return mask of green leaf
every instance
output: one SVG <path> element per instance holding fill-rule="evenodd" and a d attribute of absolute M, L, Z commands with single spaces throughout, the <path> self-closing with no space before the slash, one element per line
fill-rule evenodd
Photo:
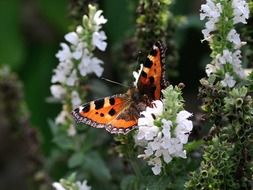
<path fill-rule="evenodd" d="M 197 141 L 188 142 L 185 146 L 185 148 L 187 152 L 191 152 L 200 148 L 203 144 L 203 140 L 195 140 Z"/>
<path fill-rule="evenodd" d="M 147 184 L 145 189 L 151 190 L 155 190 L 160 189 L 158 190 L 163 190 L 167 189 L 169 182 L 170 184 L 171 179 L 167 176 L 162 176 L 164 177 L 158 176 L 148 176 L 146 179 L 146 184 Z"/>
<path fill-rule="evenodd" d="M 84 163 L 83 167 L 87 170 L 88 170 L 98 179 L 102 181 L 107 181 L 111 179 L 111 175 L 109 170 L 104 161 L 101 157 L 97 152 L 94 151 L 86 154 L 84 159 Z"/>
<path fill-rule="evenodd" d="M 76 173 L 73 173 L 66 179 L 71 182 L 75 182 L 76 180 Z"/>
<path fill-rule="evenodd" d="M 79 152 L 75 153 L 69 158 L 68 163 L 68 167 L 71 168 L 77 167 L 82 165 L 84 161 L 85 157 L 83 153 L 82 152 Z"/>
<path fill-rule="evenodd" d="M 131 175 L 124 177 L 122 181 L 121 182 L 120 186 L 121 190 L 125 190 L 134 189 L 134 185 L 136 180 L 136 177 L 132 175 Z"/>
<path fill-rule="evenodd" d="M 68 137 L 65 135 L 59 134 L 59 135 L 54 137 L 53 140 L 54 143 L 62 149 L 65 150 L 74 150 L 74 144 L 73 140 Z"/>

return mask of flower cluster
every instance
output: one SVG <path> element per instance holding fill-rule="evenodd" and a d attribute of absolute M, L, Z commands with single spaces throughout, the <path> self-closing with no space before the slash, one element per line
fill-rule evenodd
<path fill-rule="evenodd" d="M 160 174 L 163 164 L 167 164 L 171 161 L 173 157 L 177 157 L 186 158 L 186 152 L 182 146 L 187 143 L 189 135 L 193 127 L 192 121 L 188 120 L 188 119 L 192 114 L 184 110 L 183 111 L 181 96 L 180 92 L 178 88 L 172 89 L 174 87 L 170 86 L 163 91 L 163 93 L 165 98 L 162 101 L 158 100 L 152 102 L 152 107 L 148 107 L 145 111 L 141 112 L 141 117 L 138 121 L 138 125 L 139 127 L 135 139 L 137 145 L 145 148 L 144 153 L 139 155 L 138 157 L 143 157 L 144 159 L 148 159 L 148 164 L 152 166 L 152 170 L 155 175 Z M 174 100 L 174 103 L 170 102 Z"/>
<path fill-rule="evenodd" d="M 74 175 L 76 174 L 73 174 L 69 176 L 68 179 L 61 179 L 60 182 L 56 182 L 52 183 L 52 186 L 57 190 L 91 190 L 91 187 L 87 185 L 87 181 L 85 179 L 83 182 L 77 181 L 75 181 L 76 176 Z"/>
<path fill-rule="evenodd" d="M 249 10 L 247 2 L 243 0 L 221 1 L 207 0 L 206 4 L 203 4 L 201 7 L 200 20 L 208 19 L 205 25 L 206 28 L 202 31 L 205 40 L 209 41 L 213 50 L 213 59 L 212 63 L 207 65 L 206 70 L 207 75 L 209 76 L 213 73 L 216 73 L 221 70 L 224 72 L 223 79 L 220 84 L 225 87 L 233 87 L 236 83 L 236 78 L 241 78 L 242 80 L 245 76 L 244 71 L 241 66 L 241 52 L 240 50 L 241 46 L 247 43 L 240 41 L 240 36 L 233 27 L 234 27 L 234 24 L 241 23 L 246 23 L 246 21 L 249 17 Z"/>
<path fill-rule="evenodd" d="M 59 100 L 63 103 L 67 103 L 71 104 L 73 108 L 81 104 L 81 100 L 79 92 L 77 87 L 80 83 L 80 77 L 83 77 L 91 73 L 95 73 L 96 76 L 100 77 L 103 72 L 103 66 L 102 68 L 103 61 L 94 56 L 93 52 L 96 48 L 102 51 L 105 51 L 107 44 L 105 40 L 107 39 L 105 32 L 101 30 L 103 23 L 104 25 L 107 21 L 102 14 L 102 10 L 97 10 L 95 6 L 89 5 L 89 14 L 83 16 L 83 20 L 82 25 L 77 26 L 75 32 L 71 32 L 65 35 L 66 42 L 60 44 L 61 48 L 56 55 L 59 61 L 59 63 L 56 69 L 54 69 L 54 73 L 51 80 L 53 84 L 50 88 L 52 94 L 55 99 Z M 64 109 L 59 115 L 56 120 L 57 123 L 64 123 L 68 111 Z"/>

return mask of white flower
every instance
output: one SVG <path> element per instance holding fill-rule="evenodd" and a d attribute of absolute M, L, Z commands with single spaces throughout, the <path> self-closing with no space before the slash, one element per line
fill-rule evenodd
<path fill-rule="evenodd" d="M 246 20 L 247 19 L 249 18 L 249 11 L 250 13 L 249 9 L 248 4 L 245 0 L 232 0 L 232 4 L 234 16 L 233 20 L 234 22 L 234 24 L 239 23 L 240 23 L 240 22 L 245 24 L 247 23 Z"/>
<path fill-rule="evenodd" d="M 160 147 L 162 140 L 161 132 L 159 132 L 155 138 L 150 140 L 153 140 L 149 142 L 148 145 L 149 147 L 150 145 L 150 148 L 154 151 L 161 149 L 160 148 Z"/>
<path fill-rule="evenodd" d="M 207 18 L 212 18 L 216 19 L 220 17 L 221 11 L 222 13 L 221 4 L 219 3 L 215 4 L 212 0 L 207 0 L 206 4 L 201 5 L 201 9 L 202 13 L 200 13 L 200 20 L 204 20 L 207 16 Z"/>
<path fill-rule="evenodd" d="M 72 32 L 69 33 L 65 35 L 65 40 L 72 44 L 73 45 L 77 45 L 79 41 L 79 36 L 76 34 L 78 33 Z"/>
<path fill-rule="evenodd" d="M 133 73 L 134 80 L 135 78 L 134 85 L 136 88 L 137 86 L 138 80 L 140 76 L 141 72 L 143 69 L 143 64 L 140 64 L 140 68 L 137 73 L 135 70 Z"/>
<path fill-rule="evenodd" d="M 154 174 L 156 175 L 160 174 L 162 165 L 161 159 L 159 158 L 153 158 L 155 159 L 151 159 L 148 163 L 150 165 L 154 167 L 151 168 Z"/>
<path fill-rule="evenodd" d="M 103 67 L 101 67 L 101 64 L 103 64 L 103 61 L 95 57 L 92 58 L 87 56 L 83 56 L 83 57 L 80 64 L 78 66 L 80 73 L 83 76 L 85 76 L 90 73 L 94 73 L 93 72 L 99 77 L 101 76 L 103 71 Z"/>
<path fill-rule="evenodd" d="M 84 42 L 79 42 L 75 47 L 74 45 L 74 49 L 72 55 L 74 59 L 79 60 L 83 57 L 81 56 L 86 56 L 88 54 L 88 50 L 87 50 Z"/>
<path fill-rule="evenodd" d="M 68 190 L 66 189 L 59 183 L 57 182 L 55 182 L 51 185 L 57 190 Z"/>
<path fill-rule="evenodd" d="M 74 108 L 80 105 L 81 104 L 81 100 L 77 91 L 72 91 L 71 96 L 72 107 Z"/>
<path fill-rule="evenodd" d="M 76 69 L 73 69 L 70 75 L 67 77 L 66 81 L 66 85 L 70 86 L 74 86 L 75 82 L 78 80 L 77 73 Z"/>
<path fill-rule="evenodd" d="M 155 175 L 160 174 L 162 165 L 163 163 L 167 164 L 171 161 L 173 157 L 179 157 L 186 158 L 186 152 L 183 148 L 183 144 L 186 144 L 188 140 L 188 137 L 193 127 L 192 122 L 188 119 L 192 114 L 184 110 L 178 113 L 174 125 L 176 124 L 176 127 L 173 127 L 173 122 L 164 118 L 160 120 L 161 123 L 159 127 L 155 125 L 155 121 L 159 122 L 159 117 L 162 116 L 163 110 L 163 102 L 159 100 L 153 101 L 153 107 L 147 107 L 145 111 L 141 112 L 141 117 L 138 121 L 138 125 L 139 127 L 135 139 L 136 145 L 146 148 L 145 149 L 143 154 L 138 155 L 138 158 L 148 159 L 148 164 L 152 166 L 152 170 Z"/>
<path fill-rule="evenodd" d="M 106 47 L 107 47 L 107 43 L 105 41 L 107 38 L 104 32 L 105 31 L 101 31 L 99 32 L 94 32 L 92 36 L 92 44 L 98 48 L 99 50 L 104 51 L 105 51 Z"/>
<path fill-rule="evenodd" d="M 152 140 L 157 134 L 159 130 L 159 128 L 153 124 L 156 116 L 160 116 L 162 114 L 163 108 L 163 103 L 159 100 L 157 100 L 152 102 L 153 107 L 147 107 L 146 110 L 140 113 L 142 117 L 141 116 L 138 120 L 138 124 L 139 128 L 137 135 L 137 140 L 144 140 L 142 139 L 148 140 Z"/>
<path fill-rule="evenodd" d="M 79 181 L 76 182 L 77 186 L 78 186 L 79 190 L 91 190 L 91 187 L 87 185 L 87 181 L 85 179 L 82 183 Z"/>
<path fill-rule="evenodd" d="M 76 129 L 74 125 L 70 125 L 67 131 L 68 136 L 75 136 L 76 134 Z"/>
<path fill-rule="evenodd" d="M 107 18 L 106 20 L 102 14 L 103 11 L 102 10 L 98 10 L 95 14 L 93 20 L 94 22 L 97 26 L 98 27 L 97 30 L 99 30 L 101 26 L 99 25 L 104 24 L 107 22 Z"/>
<path fill-rule="evenodd" d="M 152 140 L 157 134 L 159 130 L 160 129 L 156 126 L 139 126 L 138 135 L 137 133 L 137 138 L 138 142 L 140 140 Z"/>
<path fill-rule="evenodd" d="M 217 55 L 216 58 L 217 63 L 220 68 L 222 64 L 223 65 L 227 63 L 232 63 L 233 58 L 232 57 L 232 52 L 228 51 L 230 50 L 225 49 L 225 51 L 224 49 L 222 55 L 220 54 Z"/>
<path fill-rule="evenodd" d="M 177 138 L 179 139 L 182 144 L 186 144 L 188 140 L 189 135 L 192 130 L 193 126 L 192 121 L 188 120 L 189 117 L 193 115 L 185 110 L 178 112 L 176 120 L 177 126 L 175 129 L 175 133 Z"/>
<path fill-rule="evenodd" d="M 230 76 L 227 72 L 225 75 L 225 78 L 221 81 L 221 85 L 225 87 L 229 87 L 232 88 L 235 84 L 236 82 L 233 77 L 234 76 Z"/>
<path fill-rule="evenodd" d="M 240 50 L 236 50 L 232 55 L 233 59 L 232 63 L 234 72 L 241 78 L 245 78 L 245 73 L 241 65 L 241 52 Z"/>
<path fill-rule="evenodd" d="M 162 119 L 162 125 L 163 123 L 162 127 L 163 126 L 162 132 L 164 136 L 165 137 L 166 137 L 170 138 L 171 136 L 171 131 L 170 133 L 171 129 L 172 125 L 173 125 L 171 121 L 169 120 Z"/>
<path fill-rule="evenodd" d="M 228 32 L 227 40 L 233 43 L 236 49 L 240 48 L 242 45 L 240 38 L 240 36 L 236 31 L 235 29 L 231 29 L 229 33 Z"/>
<path fill-rule="evenodd" d="M 58 124 L 64 124 L 65 123 L 68 116 L 69 115 L 68 112 L 67 112 L 64 110 L 62 110 L 58 115 L 55 120 L 55 123 Z"/>
<path fill-rule="evenodd" d="M 72 56 L 72 54 L 69 47 L 66 43 L 60 43 L 60 45 L 62 48 L 62 50 L 58 51 L 58 54 L 57 52 L 56 56 L 59 60 L 61 62 L 65 62 L 65 61 L 69 62 L 71 60 Z"/>
<path fill-rule="evenodd" d="M 62 99 L 65 95 L 66 94 L 66 90 L 60 85 L 52 85 L 50 88 L 51 93 L 54 97 L 58 99 Z"/>
<path fill-rule="evenodd" d="M 208 39 L 210 36 L 210 32 L 217 30 L 215 24 L 219 21 L 219 17 L 220 17 L 222 11 L 220 2 L 216 4 L 211 0 L 207 0 L 206 4 L 201 5 L 201 7 L 200 20 L 204 20 L 206 17 L 208 20 L 205 25 L 206 29 L 202 30 L 203 36 L 204 34 L 204 39 Z"/>
<path fill-rule="evenodd" d="M 65 84 L 67 76 L 70 74 L 73 67 L 73 63 L 71 62 L 60 62 L 56 69 L 54 71 L 54 75 L 52 77 L 51 82 L 54 83 L 59 82 L 63 84 Z"/>
<path fill-rule="evenodd" d="M 217 71 L 217 67 L 215 65 L 211 64 L 207 64 L 206 67 L 206 71 L 205 69 L 207 76 L 210 76 L 211 74 L 216 72 Z"/>
<path fill-rule="evenodd" d="M 214 73 L 218 68 L 223 68 L 223 65 L 226 64 L 230 64 L 233 66 L 233 70 L 240 78 L 244 78 L 245 76 L 245 74 L 242 68 L 241 63 L 241 51 L 239 50 L 235 50 L 237 51 L 232 52 L 226 49 L 224 49 L 222 54 L 218 54 L 214 60 L 215 64 L 215 65 L 208 64 L 206 68 L 207 75 L 208 75 L 209 77 L 210 73 Z"/>
<path fill-rule="evenodd" d="M 180 141 L 180 139 L 176 138 L 171 138 L 170 143 L 170 145 L 168 150 L 170 154 L 174 157 L 179 157 L 186 158 L 186 153 L 183 149 L 183 145 Z"/>

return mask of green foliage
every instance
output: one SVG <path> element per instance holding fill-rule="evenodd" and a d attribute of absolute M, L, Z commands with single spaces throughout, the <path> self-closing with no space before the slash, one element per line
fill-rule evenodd
<path fill-rule="evenodd" d="M 65 189 L 70 190 L 79 190 L 79 189 L 75 181 L 76 181 L 76 174 L 74 173 L 72 174 L 66 179 L 61 179 L 60 182 Z"/>
<path fill-rule="evenodd" d="M 213 125 L 213 128 L 208 137 L 210 140 L 206 144 L 202 162 L 199 170 L 193 173 L 190 180 L 186 185 L 187 189 L 251 189 L 252 175 L 251 177 L 252 169 L 249 167 L 252 162 L 252 146 L 250 145 L 252 141 L 252 130 L 250 129 L 253 123 L 252 113 L 252 98 L 248 95 L 248 90 L 245 86 L 234 88 L 230 91 L 226 88 L 222 88 L 218 83 L 210 83 L 206 80 L 202 78 L 201 82 L 202 86 L 200 89 L 200 96 L 204 99 L 204 104 L 203 108 L 206 113 L 209 120 Z"/>
<path fill-rule="evenodd" d="M 159 40 L 166 44 L 166 48 L 170 50 L 167 54 L 166 64 L 166 68 L 168 68 L 170 77 L 176 77 L 177 73 L 175 69 L 178 59 L 178 54 L 176 48 L 175 42 L 173 38 L 175 34 L 175 31 L 178 25 L 176 23 L 181 19 L 175 19 L 175 16 L 169 10 L 174 1 L 172 0 L 157 0 L 153 1 L 145 0 L 140 0 L 137 10 L 136 29 L 136 34 L 135 32 L 136 39 L 138 46 L 138 48 L 145 52 L 143 54 L 147 54 L 149 49 L 153 44 L 155 42 Z"/>
<path fill-rule="evenodd" d="M 165 42 L 167 30 L 169 18 L 171 17 L 171 13 L 167 10 L 172 2 L 171 0 L 155 1 L 141 0 L 139 4 L 139 6 L 137 10 L 139 15 L 136 21 L 137 25 L 137 29 L 136 34 L 138 39 L 139 47 L 142 49 L 149 49 L 149 47 L 151 47 L 153 43 L 159 39 Z M 163 36 L 163 38 L 160 37 Z"/>

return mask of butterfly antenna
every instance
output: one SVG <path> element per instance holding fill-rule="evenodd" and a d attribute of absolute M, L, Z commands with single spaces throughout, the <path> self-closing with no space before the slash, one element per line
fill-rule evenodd
<path fill-rule="evenodd" d="M 122 86 L 126 88 L 129 88 L 129 86 L 123 85 L 123 84 L 109 79 L 102 77 L 100 78 L 108 82 L 116 84 Z"/>

